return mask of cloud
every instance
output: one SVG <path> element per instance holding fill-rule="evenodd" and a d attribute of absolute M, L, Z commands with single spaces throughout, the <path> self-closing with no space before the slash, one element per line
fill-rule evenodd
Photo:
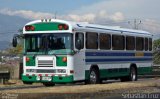
<path fill-rule="evenodd" d="M 140 29 L 152 32 L 153 33 L 160 33 L 160 23 L 158 23 L 160 15 L 157 11 L 160 7 L 159 5 L 160 1 L 160 0 L 138 0 L 138 2 L 135 0 L 103 0 L 101 1 L 97 1 L 96 3 L 85 6 L 79 7 L 77 7 L 77 9 L 71 11 L 67 14 L 63 15 L 57 15 L 57 18 L 60 19 L 74 21 L 84 21 L 94 23 L 103 24 L 107 23 L 109 25 L 117 25 L 125 27 L 130 27 L 132 26 L 128 24 L 128 19 L 134 19 L 138 18 L 139 19 L 143 19 L 142 22 L 143 23 L 139 25 Z M 37 19 L 48 18 L 52 18 L 55 16 L 54 13 L 39 12 L 28 10 L 20 10 L 4 9 L 0 9 L 0 13 L 12 16 L 18 16 L 29 19 L 33 19 L 33 20 Z"/>
<path fill-rule="evenodd" d="M 160 22 L 159 24 L 156 20 L 152 19 L 146 19 L 142 21 L 142 23 L 141 28 L 152 33 L 156 35 L 159 34 L 160 34 Z"/>
<path fill-rule="evenodd" d="M 120 21 L 124 20 L 124 16 L 121 12 L 117 12 L 111 16 L 111 19 L 115 21 Z"/>
<path fill-rule="evenodd" d="M 103 10 L 98 13 L 86 13 L 79 15 L 81 14 L 69 14 L 65 16 L 58 16 L 62 19 L 66 19 L 74 21 L 82 21 L 93 22 L 91 23 L 95 22 L 93 23 L 108 21 L 106 20 L 111 21 L 113 21 L 118 22 L 124 20 L 124 16 L 121 12 L 117 12 L 113 14 L 109 15 L 109 13 L 108 15 L 106 11 Z"/>
<path fill-rule="evenodd" d="M 65 19 L 73 21 L 84 21 L 93 22 L 94 21 L 96 16 L 94 14 L 90 13 L 91 14 L 85 14 L 81 15 L 75 14 L 71 14 L 59 16 L 60 19 Z"/>
<path fill-rule="evenodd" d="M 106 13 L 108 12 L 104 10 L 102 10 L 98 13 L 85 13 L 81 14 L 75 13 L 70 13 L 66 15 L 58 15 L 57 17 L 61 19 L 69 20 L 74 21 L 83 21 L 92 22 L 96 22 L 100 20 L 104 20 L 102 21 L 106 20 L 119 21 L 124 20 L 124 15 L 120 12 L 116 12 L 113 14 L 110 15 Z M 38 19 L 49 18 L 53 18 L 55 15 L 52 13 L 39 12 L 35 12 L 30 10 L 14 10 L 8 9 L 4 8 L 6 9 L 0 9 L 0 13 L 3 14 L 13 16 L 18 16 L 28 19 L 34 19 L 32 20 Z"/>
<path fill-rule="evenodd" d="M 28 19 L 37 19 L 48 18 L 52 18 L 53 16 L 54 15 L 50 13 L 36 12 L 29 10 L 13 10 L 5 8 L 6 9 L 0 9 L 0 13 L 3 14 L 13 16 L 18 16 Z"/>

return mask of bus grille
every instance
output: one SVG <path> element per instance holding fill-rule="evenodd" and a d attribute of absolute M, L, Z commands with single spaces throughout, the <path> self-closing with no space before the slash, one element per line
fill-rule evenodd
<path fill-rule="evenodd" d="M 38 60 L 38 67 L 53 67 L 53 60 Z"/>

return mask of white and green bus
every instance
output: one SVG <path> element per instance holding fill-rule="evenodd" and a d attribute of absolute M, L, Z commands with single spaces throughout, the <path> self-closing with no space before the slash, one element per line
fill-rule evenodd
<path fill-rule="evenodd" d="M 118 27 L 97 25 L 95 24 L 90 24 L 86 22 L 73 22 L 55 19 L 44 19 L 42 20 L 37 20 L 26 24 L 23 29 L 24 46 L 23 65 L 22 81 L 26 84 L 30 84 L 34 82 L 40 82 L 47 86 L 53 85 L 59 83 L 70 83 L 79 81 L 83 81 L 93 84 L 100 83 L 104 80 L 109 79 L 121 79 L 121 81 L 137 81 L 137 75 L 141 75 L 151 73 L 152 67 L 152 34 L 148 32 L 139 30 L 126 29 Z M 13 39 L 13 46 L 17 46 L 17 35 Z"/>

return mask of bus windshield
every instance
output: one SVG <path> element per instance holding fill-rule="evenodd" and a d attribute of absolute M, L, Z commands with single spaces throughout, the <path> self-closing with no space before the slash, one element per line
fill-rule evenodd
<path fill-rule="evenodd" d="M 26 34 L 25 37 L 25 51 L 27 55 L 27 53 L 30 54 L 28 53 L 44 54 L 44 53 L 49 54 L 64 54 L 71 53 L 71 52 L 73 48 L 73 34 L 69 33 L 50 33 L 48 34 Z"/>

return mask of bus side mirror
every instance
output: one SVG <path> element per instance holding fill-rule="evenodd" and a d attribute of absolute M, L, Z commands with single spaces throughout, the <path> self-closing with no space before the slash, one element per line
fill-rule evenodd
<path fill-rule="evenodd" d="M 17 36 L 14 36 L 12 40 L 12 46 L 15 47 L 17 46 L 17 41 L 18 43 L 17 38 Z"/>

